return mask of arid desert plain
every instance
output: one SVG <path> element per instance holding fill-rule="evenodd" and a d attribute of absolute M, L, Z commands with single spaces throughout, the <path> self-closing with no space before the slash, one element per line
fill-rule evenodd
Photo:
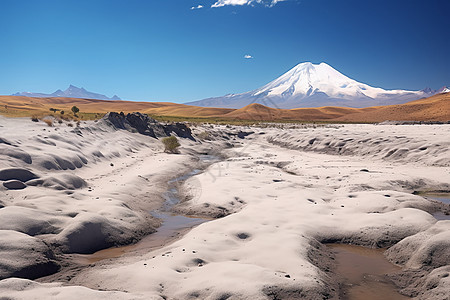
<path fill-rule="evenodd" d="M 448 299 L 450 292 L 450 206 L 444 195 L 450 191 L 450 125 L 340 124 L 261 124 L 257 126 L 161 124 L 140 114 L 108 114 L 98 121 L 85 121 L 71 127 L 55 122 L 51 128 L 41 121 L 33 122 L 28 118 L 0 118 L 0 299 L 365 299 Z M 165 153 L 161 138 L 171 134 L 177 136 L 181 146 L 178 153 Z M 350 274 L 351 264 L 361 259 L 360 274 Z M 373 264 L 365 274 L 364 266 Z"/>

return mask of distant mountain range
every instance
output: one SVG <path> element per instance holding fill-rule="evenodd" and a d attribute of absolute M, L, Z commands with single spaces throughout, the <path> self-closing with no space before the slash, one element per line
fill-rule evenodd
<path fill-rule="evenodd" d="M 122 100 L 116 95 L 110 98 L 104 95 L 88 91 L 83 88 L 79 88 L 75 86 L 71 85 L 64 91 L 59 89 L 51 94 L 38 93 L 26 92 L 19 92 L 12 95 L 17 96 L 38 97 L 42 98 L 51 97 L 59 97 L 80 98 L 87 99 L 110 100 Z"/>
<path fill-rule="evenodd" d="M 352 107 L 363 107 L 400 104 L 434 95 L 438 93 L 449 92 L 449 88 L 445 87 L 436 91 L 428 88 L 420 91 L 396 90 L 385 90 L 381 88 L 376 88 L 356 81 L 344 75 L 325 63 L 315 64 L 305 62 L 298 65 L 280 77 L 264 86 L 252 91 L 240 94 L 232 94 L 190 102 L 184 104 L 206 107 L 237 108 L 241 108 L 253 103 L 256 103 L 275 108 L 283 108 L 287 109 L 296 108 L 329 106 Z"/>

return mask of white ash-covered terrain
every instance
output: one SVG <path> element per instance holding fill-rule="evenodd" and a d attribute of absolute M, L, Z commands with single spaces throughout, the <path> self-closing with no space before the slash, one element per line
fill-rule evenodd
<path fill-rule="evenodd" d="M 145 135 L 118 129 L 114 121 L 122 119 L 118 114 L 92 124 L 75 128 L 60 123 L 51 128 L 42 122 L 36 123 L 23 119 L 0 118 L 0 181 L 1 206 L 0 213 L 0 234 L 2 255 L 0 273 L 0 279 L 15 276 L 35 278 L 55 272 L 58 267 L 54 259 L 55 251 L 65 253 L 90 253 L 108 247 L 135 242 L 143 236 L 153 232 L 160 222 L 150 216 L 149 211 L 158 207 L 163 200 L 161 195 L 168 177 L 183 171 L 193 158 L 186 155 L 171 156 L 164 153 L 162 144 L 149 133 Z"/>
<path fill-rule="evenodd" d="M 325 243 L 346 243 L 377 248 L 391 247 L 386 251 L 387 259 L 403 268 L 391 277 L 403 294 L 421 299 L 440 299 L 450 293 L 449 284 L 450 258 L 448 248 L 450 220 L 437 220 L 432 214 L 437 211 L 448 213 L 450 207 L 413 194 L 414 191 L 450 191 L 450 125 L 409 126 L 371 125 L 283 126 L 287 128 L 250 128 L 208 125 L 192 127 L 193 139 L 181 138 L 181 154 L 164 154 L 160 142 L 144 129 L 139 135 L 119 128 L 130 129 L 115 122 L 82 124 L 82 128 L 49 127 L 26 120 L 1 118 L 2 170 L 17 169 L 30 171 L 35 178 L 5 178 L 2 183 L 16 180 L 27 186 L 23 189 L 2 189 L 0 226 L 2 237 L 2 249 L 0 295 L 15 299 L 53 298 L 66 300 L 79 294 L 94 300 L 109 297 L 125 299 L 339 299 L 339 288 L 333 255 Z M 189 177 L 180 188 L 183 198 L 172 210 L 180 214 L 215 218 L 196 227 L 166 246 L 156 249 L 130 251 L 120 257 L 102 260 L 68 273 L 69 253 L 91 253 L 96 250 L 137 240 L 157 227 L 158 221 L 148 213 L 161 205 L 168 180 L 197 168 L 196 153 L 221 154 L 222 160 Z M 13 273 L 36 264 L 36 258 L 48 270 L 62 265 L 60 272 L 34 281 L 30 280 L 52 273 L 29 276 Z M 74 167 L 63 169 L 58 161 L 71 163 Z M 47 169 L 48 161 L 61 168 Z"/>

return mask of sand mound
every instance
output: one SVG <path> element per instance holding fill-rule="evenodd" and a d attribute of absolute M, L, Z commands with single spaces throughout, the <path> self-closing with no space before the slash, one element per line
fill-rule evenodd
<path fill-rule="evenodd" d="M 105 217 L 91 213 L 80 213 L 72 219 L 71 223 L 62 230 L 54 240 L 65 253 L 80 253 L 85 254 L 92 253 L 99 250 L 117 245 L 128 243 L 139 237 L 139 233 L 126 226 L 126 224 L 120 223 L 116 220 L 110 220 Z"/>
<path fill-rule="evenodd" d="M 403 288 L 402 293 L 421 299 L 446 299 L 448 295 L 450 283 L 450 254 L 449 250 L 450 244 L 450 221 L 439 221 L 435 225 L 424 231 L 406 238 L 386 251 L 386 255 L 389 260 L 404 267 L 404 271 L 391 277 Z"/>
<path fill-rule="evenodd" d="M 446 265 L 450 265 L 450 221 L 438 221 L 435 225 L 424 231 L 408 237 L 389 249 L 386 254 L 389 259 L 410 269 L 418 269 L 425 266 L 435 268 L 441 267 Z"/>
<path fill-rule="evenodd" d="M 87 186 L 87 182 L 78 176 L 71 174 L 58 174 L 57 177 L 47 177 L 39 179 L 32 180 L 27 183 L 30 186 L 40 186 L 52 188 L 58 190 L 73 190 L 83 188 Z"/>
<path fill-rule="evenodd" d="M 158 296 L 153 297 L 149 295 L 141 296 L 133 295 L 123 292 L 111 292 L 94 290 L 79 286 L 65 286 L 61 283 L 44 284 L 24 279 L 11 278 L 0 281 L 0 295 L 8 295 L 7 299 L 20 299 L 25 300 L 48 299 L 75 300 L 83 299 L 98 300 L 106 299 L 129 300 L 135 300 L 144 299 L 149 300 L 156 299 L 161 300 L 162 298 Z"/>
<path fill-rule="evenodd" d="M 52 215 L 36 209 L 32 209 L 18 206 L 8 206 L 0 210 L 0 230 L 13 230 L 33 236 L 43 234 L 56 233 L 60 231 L 55 225 L 61 226 L 62 222 Z"/>
<path fill-rule="evenodd" d="M 57 271 L 59 267 L 53 259 L 53 253 L 43 242 L 38 239 L 29 236 L 25 234 L 10 230 L 0 230 L 0 250 L 1 254 L 0 259 L 0 279 L 11 277 L 18 277 L 30 279 L 33 279 L 51 274 Z"/>
<path fill-rule="evenodd" d="M 20 160 L 28 164 L 32 164 L 32 159 L 30 155 L 24 151 L 18 148 L 11 149 L 10 147 L 6 148 L 5 148 L 0 145 L 0 155 L 4 156 L 4 159 L 11 161 L 14 161 L 15 159 Z"/>

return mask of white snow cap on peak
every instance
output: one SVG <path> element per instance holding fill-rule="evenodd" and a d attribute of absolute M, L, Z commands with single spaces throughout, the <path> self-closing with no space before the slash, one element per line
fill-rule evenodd
<path fill-rule="evenodd" d="M 241 108 L 251 103 L 259 103 L 270 107 L 283 108 L 318 107 L 325 106 L 364 107 L 382 105 L 399 104 L 429 96 L 435 94 L 437 91 L 429 91 L 385 90 L 381 88 L 373 87 L 350 78 L 343 74 L 324 62 L 317 64 L 309 62 L 304 62 L 294 66 L 294 67 L 279 77 L 260 88 L 247 92 L 239 94 L 231 94 L 221 97 L 215 97 L 188 103 L 188 104 L 209 107 Z"/>
<path fill-rule="evenodd" d="M 324 93 L 330 97 L 349 98 L 357 96 L 364 96 L 374 98 L 381 94 L 389 94 L 390 91 L 372 87 L 368 85 L 358 82 L 342 74 L 326 63 L 314 64 L 310 62 L 304 62 L 299 64 L 275 80 L 255 91 L 254 95 L 265 93 L 270 96 L 308 96 L 319 93 Z"/>

